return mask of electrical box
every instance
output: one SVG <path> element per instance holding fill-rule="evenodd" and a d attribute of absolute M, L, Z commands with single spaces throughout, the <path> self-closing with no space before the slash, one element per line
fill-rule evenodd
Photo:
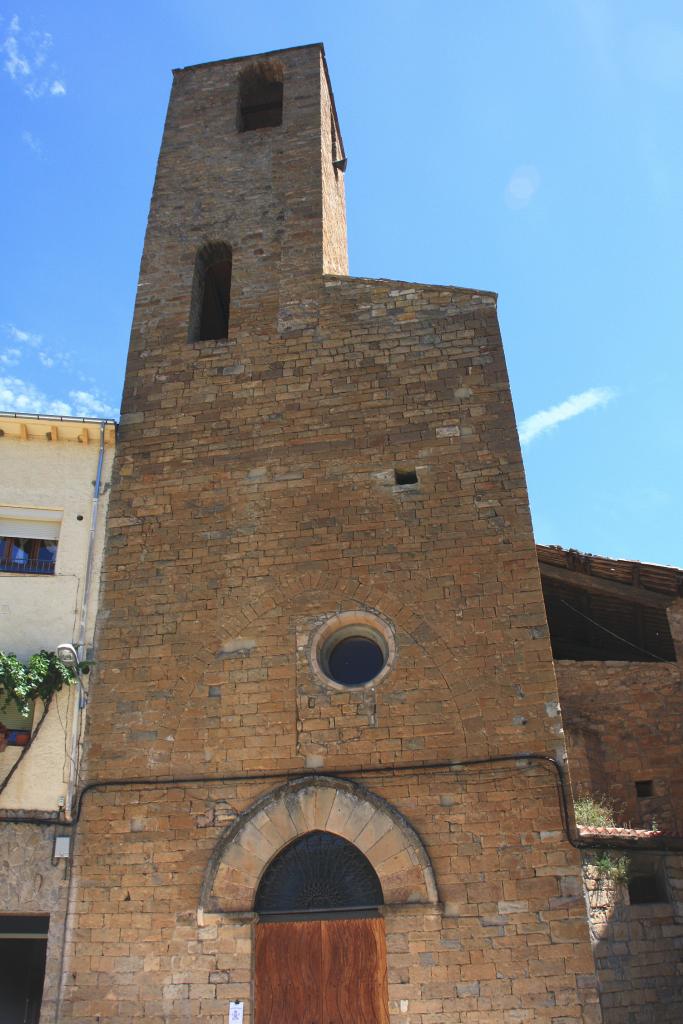
<path fill-rule="evenodd" d="M 70 855 L 70 850 L 71 836 L 56 836 L 54 843 L 54 859 L 68 859 Z"/>

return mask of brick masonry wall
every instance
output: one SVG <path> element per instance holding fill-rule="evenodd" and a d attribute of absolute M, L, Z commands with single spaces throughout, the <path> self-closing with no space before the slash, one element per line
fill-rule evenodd
<path fill-rule="evenodd" d="M 665 859 L 671 902 L 630 905 L 627 888 L 600 877 L 588 857 L 584 870 L 591 925 L 591 934 L 597 965 L 604 1024 L 677 1024 L 683 1017 L 683 984 L 681 962 L 683 943 L 683 857 L 669 854 Z"/>
<path fill-rule="evenodd" d="M 598 1021 L 599 1017 L 579 868 L 561 833 L 554 778 L 544 769 L 515 766 L 484 772 L 477 770 L 363 779 L 374 792 L 405 812 L 425 843 L 439 884 L 439 903 L 433 906 L 387 906 L 386 911 L 391 1021 L 424 1024 L 530 1019 L 540 1022 Z M 253 914 L 209 915 L 198 925 L 196 911 L 199 890 L 211 851 L 225 826 L 269 787 L 244 783 L 91 793 L 79 844 L 91 863 L 78 888 L 68 972 L 64 1018 L 78 1022 L 144 1019 L 152 1024 L 189 1020 L 223 1021 L 228 999 L 244 999 L 247 1020 L 252 1021 Z"/>
<path fill-rule="evenodd" d="M 197 924 L 202 879 L 227 817 L 244 811 L 269 784 L 217 781 L 224 774 L 408 767 L 427 761 L 538 751 L 563 756 L 564 744 L 524 480 L 493 295 L 470 290 L 322 275 L 342 258 L 343 192 L 330 176 L 329 97 L 317 46 L 273 56 L 284 67 L 285 115 L 282 128 L 237 134 L 234 128 L 236 85 L 243 61 L 190 69 L 176 76 L 143 255 L 111 502 L 87 742 L 89 780 L 216 776 L 216 782 L 159 789 L 121 786 L 87 795 L 75 858 L 77 900 L 70 928 L 63 1019 L 73 1022 L 223 1020 L 229 993 L 244 997 L 251 1022 L 252 912 Z M 478 1024 L 502 1021 L 599 1021 L 578 856 L 562 835 L 554 775 L 515 761 L 504 770 L 434 778 L 424 771 L 365 780 L 417 830 L 434 865 L 439 904 L 386 907 L 392 1022 Z M 341 612 L 380 616 L 396 643 L 396 661 L 383 683 L 363 689 L 334 690 L 309 665 L 310 644 L 322 621 Z M 187 342 L 195 250 L 210 239 L 234 246 L 230 334 L 225 342 Z M 401 488 L 393 479 L 396 465 L 415 467 L 418 482 Z"/>
<path fill-rule="evenodd" d="M 648 827 L 654 817 L 659 828 L 683 833 L 683 780 L 680 775 L 683 752 L 683 690 L 679 663 L 575 662 L 556 662 L 556 671 L 566 735 L 572 786 L 575 794 L 605 795 L 614 801 L 619 823 Z M 637 799 L 634 783 L 639 780 L 653 780 L 653 798 Z"/>
<path fill-rule="evenodd" d="M 230 353 L 240 372 L 224 373 L 227 352 L 188 369 L 185 345 L 175 358 L 167 348 L 151 353 L 131 380 L 144 424 L 123 425 L 117 459 L 118 503 L 110 509 L 105 614 L 98 644 L 98 679 L 89 736 L 92 761 L 120 774 L 136 775 L 153 765 L 158 772 L 302 767 L 300 753 L 325 756 L 326 767 L 356 759 L 461 757 L 563 747 L 523 481 L 492 300 L 469 292 L 332 278 L 326 284 L 320 328 L 315 338 L 289 336 L 276 358 L 247 339 Z M 341 695 L 312 682 L 303 650 L 319 616 L 354 608 L 377 609 L 396 625 L 401 653 L 390 687 Z M 396 462 L 415 464 L 420 482 L 403 490 L 392 482 Z M 371 717 L 371 733 L 353 728 Z"/>

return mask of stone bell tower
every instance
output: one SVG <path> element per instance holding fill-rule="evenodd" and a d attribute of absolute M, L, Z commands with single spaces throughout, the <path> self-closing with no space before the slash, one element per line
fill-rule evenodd
<path fill-rule="evenodd" d="M 61 1021 L 225 1021 L 231 1001 L 255 1024 L 301 1021 L 451 1022 L 599 1020 L 577 854 L 568 841 L 557 792 L 564 747 L 525 483 L 492 292 L 348 277 L 344 203 L 345 155 L 321 45 L 185 68 L 175 73 L 141 265 L 112 494 L 87 748 L 88 791 L 82 800 Z"/>

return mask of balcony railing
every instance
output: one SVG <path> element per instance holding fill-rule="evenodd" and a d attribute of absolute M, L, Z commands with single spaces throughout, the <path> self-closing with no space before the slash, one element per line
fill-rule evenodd
<path fill-rule="evenodd" d="M 55 571 L 55 563 L 54 559 L 32 559 L 18 560 L 14 559 L 0 558 L 0 572 L 6 572 L 22 574 L 31 574 L 52 575 Z"/>

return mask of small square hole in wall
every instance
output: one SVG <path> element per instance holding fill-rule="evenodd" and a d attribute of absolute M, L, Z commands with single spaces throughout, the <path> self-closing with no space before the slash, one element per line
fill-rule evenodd
<path fill-rule="evenodd" d="M 641 780 L 635 782 L 636 794 L 639 799 L 649 798 L 653 796 L 653 784 L 652 780 Z"/>
<path fill-rule="evenodd" d="M 418 483 L 418 478 L 417 473 L 414 467 L 395 467 L 394 472 L 395 484 L 399 486 L 404 486 Z"/>
<path fill-rule="evenodd" d="M 630 856 L 628 887 L 630 904 L 657 903 L 664 903 L 669 902 L 669 896 L 665 868 L 662 859 L 641 854 L 634 854 Z"/>

